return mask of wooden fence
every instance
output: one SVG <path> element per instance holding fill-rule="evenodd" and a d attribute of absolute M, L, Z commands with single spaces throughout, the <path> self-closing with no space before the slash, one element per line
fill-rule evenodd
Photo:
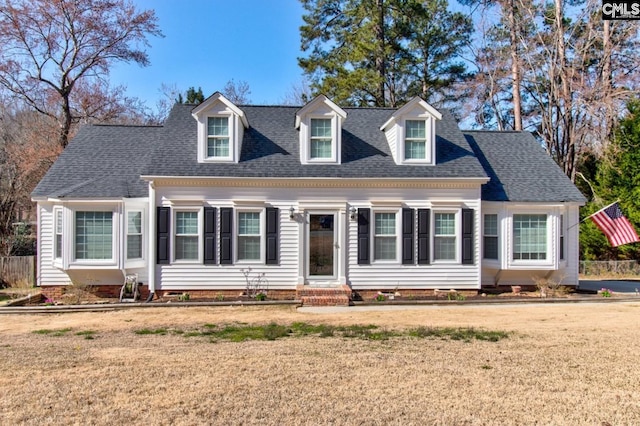
<path fill-rule="evenodd" d="M 12 257 L 0 257 L 0 284 L 6 285 L 10 285 L 22 282 L 30 283 L 30 286 L 35 286 L 36 282 L 36 256 L 14 256 Z"/>
<path fill-rule="evenodd" d="M 611 261 L 580 261 L 579 270 L 579 274 L 586 276 L 617 277 L 632 276 L 636 276 L 640 275 L 640 262 L 633 260 L 613 260 Z"/>

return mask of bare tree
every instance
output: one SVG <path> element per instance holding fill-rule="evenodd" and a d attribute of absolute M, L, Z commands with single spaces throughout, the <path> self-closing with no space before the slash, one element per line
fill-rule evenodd
<path fill-rule="evenodd" d="M 250 98 L 251 90 L 248 82 L 242 80 L 237 83 L 232 79 L 227 82 L 222 90 L 222 94 L 233 103 L 238 105 L 247 104 L 251 102 Z"/>
<path fill-rule="evenodd" d="M 68 143 L 72 126 L 82 118 L 82 114 L 74 107 L 74 96 L 81 85 L 91 86 L 108 74 L 109 68 L 116 61 L 133 62 L 143 65 L 148 65 L 148 57 L 144 49 L 148 44 L 147 39 L 149 35 L 161 36 L 154 10 L 139 11 L 127 0 L 0 0 L 0 86 L 38 112 L 56 120 L 59 129 L 58 144 L 64 148 Z"/>

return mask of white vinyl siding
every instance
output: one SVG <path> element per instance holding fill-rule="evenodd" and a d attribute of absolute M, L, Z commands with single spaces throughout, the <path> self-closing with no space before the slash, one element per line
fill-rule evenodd
<path fill-rule="evenodd" d="M 261 216 L 260 212 L 238 212 L 237 244 L 237 261 L 258 261 L 262 258 L 261 253 Z"/>
<path fill-rule="evenodd" d="M 80 211 L 75 212 L 75 259 L 80 260 L 105 260 L 112 259 L 113 255 L 113 214 L 111 211 L 107 212 L 93 211 L 88 212 Z"/>
<path fill-rule="evenodd" d="M 513 237 L 514 241 L 513 260 L 543 260 L 547 259 L 547 214 L 513 214 Z"/>
<path fill-rule="evenodd" d="M 435 213 L 434 240 L 434 260 L 437 261 L 439 260 L 456 261 L 456 213 Z"/>
<path fill-rule="evenodd" d="M 310 136 L 310 159 L 328 159 L 332 158 L 333 147 L 332 132 L 332 119 L 314 119 L 312 118 L 310 122 L 311 131 Z"/>
<path fill-rule="evenodd" d="M 374 260 L 397 260 L 397 238 L 396 213 L 375 213 L 374 244 Z"/>
<path fill-rule="evenodd" d="M 175 216 L 175 254 L 174 258 L 178 261 L 183 260 L 199 260 L 199 239 L 198 216 L 198 212 L 194 211 L 176 211 Z"/>
<path fill-rule="evenodd" d="M 127 259 L 141 259 L 143 256 L 143 236 L 142 211 L 129 211 L 127 214 L 127 231 L 126 240 L 127 248 L 126 246 Z"/>
<path fill-rule="evenodd" d="M 207 157 L 215 158 L 220 157 L 228 157 L 230 148 L 229 117 L 208 117 L 207 122 Z"/>

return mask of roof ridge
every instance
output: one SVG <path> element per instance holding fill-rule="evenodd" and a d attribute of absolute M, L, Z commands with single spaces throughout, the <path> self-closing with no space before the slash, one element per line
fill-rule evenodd
<path fill-rule="evenodd" d="M 89 123 L 88 126 L 103 127 L 115 127 L 138 128 L 161 128 L 165 126 L 163 125 L 151 124 L 128 124 L 108 123 Z"/>

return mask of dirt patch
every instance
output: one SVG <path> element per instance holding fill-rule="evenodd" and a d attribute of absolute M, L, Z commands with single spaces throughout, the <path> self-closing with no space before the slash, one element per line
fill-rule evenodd
<path fill-rule="evenodd" d="M 3 315 L 0 319 L 0 418 L 6 424 L 141 423 L 164 424 L 413 424 L 640 424 L 640 368 L 636 359 L 640 349 L 640 330 L 637 326 L 640 303 L 583 303 L 579 304 L 506 306 L 434 306 L 364 312 L 355 309 L 340 313 L 303 313 L 290 306 L 260 307 L 185 307 L 136 309 L 98 313 Z M 318 336 L 280 339 L 275 341 L 212 342 L 202 337 L 185 337 L 186 331 L 208 324 L 242 323 L 265 324 L 290 324 L 297 322 L 338 325 L 375 324 L 382 328 L 401 330 L 417 326 L 444 327 L 472 327 L 510 332 L 510 336 L 497 342 L 399 337 L 381 341 Z M 135 330 L 164 328 L 183 332 L 140 336 Z M 39 330 L 68 330 L 60 335 L 33 333 Z"/>

